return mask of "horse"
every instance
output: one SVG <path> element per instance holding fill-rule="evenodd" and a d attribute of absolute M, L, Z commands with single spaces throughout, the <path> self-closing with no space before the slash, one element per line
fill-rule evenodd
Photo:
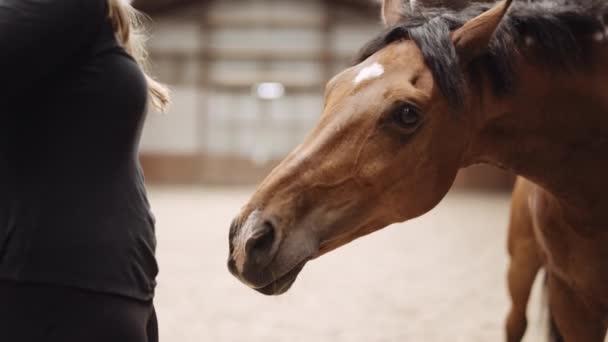
<path fill-rule="evenodd" d="M 512 303 L 505 327 L 508 342 L 520 341 L 526 329 L 526 306 L 535 275 L 543 267 L 554 341 L 603 342 L 608 324 L 608 123 L 608 2 L 601 0 L 538 0 L 533 2 L 505 0 L 495 3 L 471 3 L 456 9 L 412 7 L 408 10 L 400 1 L 385 0 L 381 9 L 386 29 L 363 48 L 355 64 L 326 83 L 324 112 L 309 136 L 268 175 L 242 209 L 230 226 L 228 269 L 245 284 L 263 294 L 276 295 L 287 292 L 306 263 L 352 241 L 389 225 L 418 217 L 433 209 L 449 190 L 459 169 L 483 162 L 510 171 L 519 176 L 513 195 L 508 244 L 510 263 L 507 280 Z"/>

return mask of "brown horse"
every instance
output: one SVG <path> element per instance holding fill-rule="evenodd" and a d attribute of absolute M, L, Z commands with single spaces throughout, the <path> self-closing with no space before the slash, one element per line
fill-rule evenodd
<path fill-rule="evenodd" d="M 540 267 L 546 268 L 550 311 L 555 326 L 567 342 L 602 342 L 608 325 L 608 116 L 608 32 L 604 23 L 608 17 L 608 3 L 603 0 L 540 0 L 533 3 L 504 1 L 494 5 L 476 3 L 457 10 L 402 10 L 399 1 L 386 1 L 382 9 L 388 30 L 364 48 L 358 64 L 334 77 L 327 85 L 325 109 L 319 123 L 306 140 L 281 163 L 260 186 L 231 226 L 229 269 L 241 281 L 265 295 L 285 293 L 307 261 L 390 224 L 411 219 L 429 211 L 446 195 L 459 169 L 477 163 L 488 163 L 522 175 L 514 194 L 509 246 L 512 259 L 508 277 L 513 306 L 507 322 L 508 341 L 520 341 L 526 327 L 525 310 L 533 280 Z"/>

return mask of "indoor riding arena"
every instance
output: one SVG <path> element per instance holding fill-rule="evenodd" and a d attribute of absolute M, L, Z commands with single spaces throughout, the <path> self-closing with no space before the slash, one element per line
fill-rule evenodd
<path fill-rule="evenodd" d="M 0 0 L 0 152 L 0 342 L 496 342 L 608 342 L 608 111 L 608 0 L 75 0 Z"/>

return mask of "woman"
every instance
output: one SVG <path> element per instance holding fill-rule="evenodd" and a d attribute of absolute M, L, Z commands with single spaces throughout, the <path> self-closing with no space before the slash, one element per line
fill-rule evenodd
<path fill-rule="evenodd" d="M 0 0 L 0 342 L 64 342 L 79 341 L 148 342 L 157 340 L 156 319 L 152 302 L 156 275 L 154 223 L 146 197 L 143 179 L 137 160 L 137 148 L 149 97 L 160 110 L 168 101 L 167 89 L 142 73 L 144 55 L 134 11 L 125 0 Z"/>

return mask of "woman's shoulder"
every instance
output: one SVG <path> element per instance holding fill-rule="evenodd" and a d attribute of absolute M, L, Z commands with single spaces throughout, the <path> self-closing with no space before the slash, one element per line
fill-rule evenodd
<path fill-rule="evenodd" d="M 50 19 L 57 20 L 65 20 L 77 22 L 82 22 L 105 17 L 108 13 L 108 0 L 0 0 L 0 7 L 10 8 L 27 17 L 36 17 L 43 16 Z"/>
<path fill-rule="evenodd" d="M 39 2 L 46 2 L 48 6 L 53 6 L 67 15 L 82 15 L 83 18 L 90 18 L 90 16 L 100 17 L 101 16 L 106 16 L 108 12 L 108 0 L 42 0 L 44 1 L 36 0 L 28 0 L 26 1 Z"/>

